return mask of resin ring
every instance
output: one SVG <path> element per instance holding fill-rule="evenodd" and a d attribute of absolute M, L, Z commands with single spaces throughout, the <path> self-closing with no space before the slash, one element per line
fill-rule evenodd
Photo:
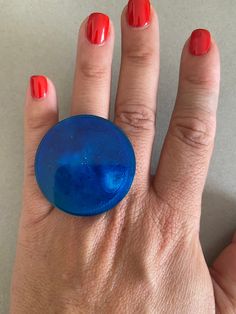
<path fill-rule="evenodd" d="M 41 142 L 36 153 L 35 166 L 35 173 L 38 184 L 42 192 L 49 202 L 59 209 L 69 214 L 81 216 L 90 216 L 99 214 L 108 211 L 118 204 L 127 194 L 132 184 L 135 173 L 135 158 L 134 151 L 130 142 L 122 130 L 108 120 L 96 116 L 88 115 L 78 115 L 63 120 L 50 129 Z"/>

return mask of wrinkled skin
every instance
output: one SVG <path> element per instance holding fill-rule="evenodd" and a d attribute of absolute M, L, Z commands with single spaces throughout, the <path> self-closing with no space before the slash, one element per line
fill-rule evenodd
<path fill-rule="evenodd" d="M 137 169 L 133 186 L 124 200 L 109 212 L 95 217 L 81 218 L 68 215 L 52 207 L 42 195 L 36 183 L 34 172 L 34 159 L 37 146 L 48 129 L 58 121 L 58 114 L 54 84 L 48 78 L 48 94 L 44 99 L 36 100 L 32 98 L 28 87 L 25 108 L 25 169 L 23 193 L 23 207 L 20 224 L 16 258 L 12 281 L 11 302 L 11 314 L 30 313 L 113 313 L 216 313 L 230 314 L 236 313 L 236 241 L 232 241 L 209 269 L 204 259 L 199 239 L 199 226 L 202 194 L 214 143 L 220 75 L 219 53 L 213 37 L 210 50 L 205 56 L 192 56 L 189 51 L 189 38 L 184 46 L 181 60 L 179 88 L 176 103 L 156 173 L 150 177 L 150 162 L 155 129 L 156 97 L 159 68 L 159 31 L 156 13 L 152 7 L 151 23 L 146 27 L 134 29 L 127 24 L 125 8 L 122 17 L 122 59 L 114 122 L 124 130 L 134 146 L 137 162 Z M 101 46 L 92 45 L 86 38 L 84 21 L 80 29 L 71 114 L 93 114 L 108 118 L 110 81 L 114 31 L 111 23 L 108 40 Z"/>

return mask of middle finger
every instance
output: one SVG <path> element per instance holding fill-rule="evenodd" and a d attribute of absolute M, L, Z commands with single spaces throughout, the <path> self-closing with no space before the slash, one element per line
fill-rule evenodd
<path fill-rule="evenodd" d="M 136 182 L 140 185 L 149 183 L 150 175 L 150 167 L 152 148 L 155 132 L 156 97 L 159 71 L 159 33 L 157 16 L 154 10 L 150 5 L 149 0 L 130 0 L 122 15 L 122 58 L 119 83 L 116 102 L 115 123 L 119 125 L 123 129 L 130 139 L 134 147 L 137 162 L 136 177 Z"/>

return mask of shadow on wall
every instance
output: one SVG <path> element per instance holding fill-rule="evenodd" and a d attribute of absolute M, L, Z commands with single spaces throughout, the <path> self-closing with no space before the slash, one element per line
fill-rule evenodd
<path fill-rule="evenodd" d="M 211 264 L 218 255 L 232 240 L 233 235 L 236 230 L 236 198 L 234 199 L 230 196 L 222 193 L 212 192 L 205 191 L 203 195 L 202 210 L 201 228 L 200 237 L 205 257 L 209 265 Z"/>

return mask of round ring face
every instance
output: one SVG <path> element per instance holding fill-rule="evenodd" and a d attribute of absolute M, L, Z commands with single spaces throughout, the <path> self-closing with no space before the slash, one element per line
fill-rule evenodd
<path fill-rule="evenodd" d="M 99 214 L 107 211 L 111 209 L 121 201 L 127 194 L 132 184 L 135 173 L 135 156 L 131 143 L 123 132 L 110 121 L 96 116 L 88 115 L 78 115 L 66 119 L 60 122 L 50 129 L 41 142 L 36 153 L 35 166 L 35 173 L 38 184 L 42 192 L 51 204 L 65 212 L 73 215 L 84 216 L 90 216 Z"/>

